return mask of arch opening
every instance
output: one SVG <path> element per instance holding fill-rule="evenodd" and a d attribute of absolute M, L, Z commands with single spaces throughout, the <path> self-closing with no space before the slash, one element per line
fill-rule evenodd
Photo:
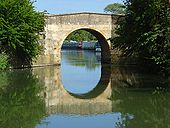
<path fill-rule="evenodd" d="M 76 29 L 70 32 L 68 32 L 68 34 L 62 42 L 65 42 L 69 36 L 73 33 L 80 31 L 84 31 L 90 33 L 89 35 L 93 37 L 91 38 L 94 40 L 81 40 L 77 42 L 89 41 L 96 42 L 97 42 L 95 46 L 95 49 L 93 50 L 97 50 L 96 47 L 100 47 L 101 51 L 101 63 L 105 63 L 109 64 L 111 61 L 111 56 L 110 47 L 110 43 L 105 37 L 102 33 L 94 29 L 86 28 L 79 28 L 81 29 Z M 61 49 L 63 48 L 63 44 L 62 43 Z"/>
<path fill-rule="evenodd" d="M 110 47 L 108 42 L 106 38 L 99 32 L 95 30 L 91 29 L 80 29 L 83 30 L 87 31 L 94 35 L 97 39 L 99 44 L 100 44 L 101 48 L 101 63 L 110 63 L 111 59 Z"/>

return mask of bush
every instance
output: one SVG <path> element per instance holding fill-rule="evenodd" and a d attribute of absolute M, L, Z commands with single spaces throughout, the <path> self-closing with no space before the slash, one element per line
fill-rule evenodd
<path fill-rule="evenodd" d="M 9 67 L 9 63 L 8 62 L 9 56 L 7 54 L 3 53 L 1 53 L 0 56 L 0 70 L 4 70 L 8 68 Z"/>

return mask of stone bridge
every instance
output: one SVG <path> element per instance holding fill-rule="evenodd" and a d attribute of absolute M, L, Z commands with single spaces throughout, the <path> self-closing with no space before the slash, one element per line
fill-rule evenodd
<path fill-rule="evenodd" d="M 44 51 L 37 61 L 33 64 L 34 66 L 39 65 L 37 66 L 44 65 L 53 65 L 60 64 L 60 54 L 62 45 L 67 36 L 71 33 L 77 30 L 85 30 L 89 32 L 95 36 L 98 40 L 101 46 L 102 52 L 102 63 L 110 63 L 111 59 L 111 51 L 110 53 L 111 48 L 111 44 L 109 40 L 114 32 L 116 25 L 116 23 L 121 16 L 122 18 L 122 15 L 101 14 L 102 13 L 74 13 L 72 14 L 49 15 L 46 15 L 46 22 L 45 31 L 39 36 L 41 37 L 40 42 L 44 47 Z"/>

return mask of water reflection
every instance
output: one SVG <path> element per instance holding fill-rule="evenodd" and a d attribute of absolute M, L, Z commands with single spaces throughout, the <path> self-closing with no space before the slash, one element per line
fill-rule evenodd
<path fill-rule="evenodd" d="M 169 128 L 170 126 L 169 122 L 170 118 L 170 104 L 169 102 L 170 98 L 170 94 L 169 92 L 155 93 L 150 93 L 146 91 L 135 91 L 132 89 L 124 89 L 120 88 L 113 91 L 112 100 L 113 101 L 119 99 L 120 101 L 119 105 L 118 103 L 117 105 L 113 111 L 117 111 L 122 113 L 120 120 L 122 122 L 118 122 L 118 126 L 119 125 L 123 126 L 123 128 L 135 128 L 136 126 L 139 128 L 166 128 L 164 127 Z M 131 115 L 131 118 L 129 118 L 129 115 Z M 123 119 L 123 123 L 122 121 Z"/>
<path fill-rule="evenodd" d="M 95 52 L 91 50 L 62 50 L 61 55 L 61 78 L 64 86 L 66 90 L 72 93 L 74 93 L 81 94 L 86 93 L 93 89 L 96 86 L 100 79 L 101 75 L 101 65 L 100 60 L 97 59 L 101 57 L 100 53 L 96 55 L 96 52 Z"/>
<path fill-rule="evenodd" d="M 113 112 L 121 112 L 121 117 L 119 122 L 117 122 L 117 127 L 124 128 L 137 128 L 135 127 L 142 128 L 166 128 L 164 127 L 169 128 L 170 126 L 169 122 L 170 118 L 170 103 L 168 102 L 170 99 L 170 81 L 164 77 L 158 76 L 151 74 L 147 74 L 144 72 L 135 67 L 128 67 L 119 68 L 115 74 L 115 72 L 117 68 L 113 67 L 112 67 L 112 84 L 113 86 L 111 99 L 113 102 Z M 114 104 L 115 99 L 119 101 L 119 104 Z M 116 74 L 120 74 L 115 77 L 113 77 Z"/>
<path fill-rule="evenodd" d="M 111 86 L 111 82 L 110 84 L 111 80 L 110 78 L 111 76 L 111 69 L 110 65 L 102 65 L 101 70 L 101 75 L 100 80 L 96 83 L 94 88 L 93 88 L 89 91 L 86 93 L 81 94 L 73 93 L 72 93 L 68 91 L 70 95 L 74 96 L 76 98 L 84 99 L 88 99 L 95 98 L 100 95 L 105 91 L 107 91 L 107 94 L 108 92 L 108 97 L 111 97 L 109 96 L 110 92 L 110 91 L 105 90 L 107 89 L 109 85 L 109 90 L 110 90 Z"/>
<path fill-rule="evenodd" d="M 61 66 L 40 68 L 34 68 L 33 71 L 29 70 L 18 70 L 6 72 L 0 72 L 0 128 L 52 128 L 57 127 L 68 128 L 72 127 L 77 128 L 104 128 L 102 127 L 112 128 L 169 128 L 170 126 L 169 122 L 170 118 L 170 91 L 169 89 L 170 83 L 168 79 L 143 72 L 139 72 L 138 68 L 130 66 L 125 67 L 105 65 L 101 65 L 101 76 L 98 83 L 94 86 L 90 90 L 83 94 L 71 93 L 66 90 L 61 80 Z M 85 81 L 89 84 L 91 82 Z"/>
<path fill-rule="evenodd" d="M 50 73 L 53 77 L 45 78 L 47 84 L 46 104 L 48 109 L 49 116 L 43 119 L 42 122 L 48 122 L 48 125 L 46 124 L 48 128 L 57 126 L 66 128 L 69 127 L 98 127 L 117 128 L 132 128 L 137 126 L 142 128 L 143 127 L 147 128 L 159 126 L 161 128 L 165 127 L 169 127 L 168 122 L 170 114 L 169 111 L 170 104 L 166 102 L 168 102 L 170 97 L 168 88 L 169 82 L 166 83 L 166 88 L 160 90 L 153 85 L 159 85 L 165 82 L 160 76 L 155 76 L 150 74 L 151 78 L 149 80 L 149 76 L 150 75 L 138 72 L 136 68 L 130 67 L 129 71 L 127 67 L 116 67 L 112 66 L 111 68 L 111 72 L 107 72 L 111 67 L 107 66 L 102 69 L 106 72 L 102 72 L 104 77 L 106 80 L 109 73 L 111 75 L 110 79 L 111 83 L 109 82 L 106 88 L 102 89 L 102 83 L 99 90 L 103 92 L 99 95 L 89 98 L 89 95 L 84 95 L 84 98 L 78 95 L 70 95 L 63 87 L 62 83 L 54 83 L 57 81 L 59 82 L 60 77 L 56 78 L 57 75 L 52 75 L 52 72 L 59 74 L 60 69 L 55 67 L 51 67 L 50 71 L 44 71 Z M 45 125 L 36 126 L 41 128 Z M 159 121 L 161 118 L 162 122 L 160 124 Z M 76 121 L 78 123 L 72 123 Z M 55 79 L 55 82 L 52 80 Z"/>
<path fill-rule="evenodd" d="M 106 71 L 108 70 L 105 70 L 105 75 L 102 75 L 102 79 L 100 80 L 99 84 L 90 91 L 81 95 L 68 92 L 64 87 L 61 81 L 60 74 L 60 67 L 49 67 L 47 68 L 43 68 L 37 69 L 39 68 L 34 69 L 34 74 L 37 74 L 37 76 L 42 76 L 38 78 L 40 78 L 45 81 L 44 82 L 46 90 L 45 93 L 45 97 L 46 107 L 49 114 L 57 113 L 64 114 L 76 114 L 87 115 L 101 113 L 111 112 L 112 108 L 111 106 L 112 102 L 107 98 L 111 96 L 111 84 L 110 77 L 107 76 L 111 74 L 107 72 Z M 108 68 L 104 68 L 102 69 L 107 69 Z"/>
<path fill-rule="evenodd" d="M 88 70 L 95 70 L 93 69 L 97 68 L 101 66 L 101 52 L 97 52 L 90 50 L 62 50 L 61 53 L 61 65 L 65 65 L 66 64 L 67 66 L 70 65 L 77 67 L 84 67 Z"/>
<path fill-rule="evenodd" d="M 59 114 L 51 115 L 43 120 L 47 122 L 46 126 L 44 125 L 40 125 L 36 127 L 38 128 L 53 128 L 57 127 L 64 128 L 116 128 L 116 122 L 120 120 L 118 119 L 122 116 L 121 115 L 120 113 L 107 113 L 107 114 L 89 115 L 84 116 L 80 115 L 63 115 Z M 118 127 L 121 128 L 123 127 Z"/>
<path fill-rule="evenodd" d="M 17 70 L 19 71 L 13 70 L 15 71 L 4 72 L 0 72 L 0 127 L 3 128 L 31 128 L 35 127 L 36 124 L 40 122 L 40 120 L 45 114 L 45 107 L 44 101 L 41 97 L 40 95 L 42 90 L 42 87 L 38 80 L 32 73 L 30 70 Z"/>

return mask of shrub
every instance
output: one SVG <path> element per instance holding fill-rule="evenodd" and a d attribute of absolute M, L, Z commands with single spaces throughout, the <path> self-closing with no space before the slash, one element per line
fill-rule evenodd
<path fill-rule="evenodd" d="M 1 53 L 0 56 L 0 70 L 4 70 L 8 68 L 9 67 L 9 63 L 8 62 L 9 56 L 7 54 L 3 53 Z"/>

